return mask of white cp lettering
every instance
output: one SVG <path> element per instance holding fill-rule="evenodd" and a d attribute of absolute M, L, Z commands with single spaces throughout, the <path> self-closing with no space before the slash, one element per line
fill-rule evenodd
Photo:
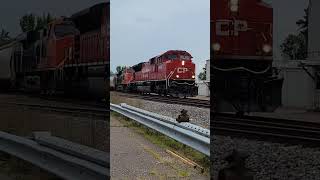
<path fill-rule="evenodd" d="M 239 32 L 244 32 L 249 30 L 248 27 L 247 22 L 242 20 L 233 20 L 235 21 L 229 20 L 217 20 L 216 25 L 216 35 L 223 36 L 238 36 L 239 34 Z"/>
<path fill-rule="evenodd" d="M 186 73 L 188 70 L 188 68 L 178 68 L 177 71 L 179 73 Z"/>

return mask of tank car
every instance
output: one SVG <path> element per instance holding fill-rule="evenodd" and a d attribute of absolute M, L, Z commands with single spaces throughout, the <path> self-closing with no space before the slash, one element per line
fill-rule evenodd
<path fill-rule="evenodd" d="M 281 105 L 281 91 L 283 79 L 276 76 L 273 72 L 272 63 L 273 59 L 272 50 L 273 40 L 272 36 L 273 30 L 273 11 L 272 7 L 261 0 L 248 0 L 244 1 L 236 0 L 211 0 L 211 55 L 212 63 L 211 67 L 213 86 L 213 97 L 212 101 L 216 111 L 220 112 L 225 111 L 234 111 L 241 115 L 246 112 L 261 111 L 274 111 L 277 107 Z"/>
<path fill-rule="evenodd" d="M 191 97 L 197 95 L 197 88 L 195 82 L 195 65 L 192 61 L 192 56 L 188 52 L 180 50 L 170 50 L 160 55 L 153 57 L 149 61 L 137 64 L 131 67 L 127 67 L 119 77 L 120 80 L 119 85 L 119 89 L 122 89 L 126 91 L 130 91 L 142 93 L 156 93 L 164 96 L 168 95 L 176 97 Z"/>

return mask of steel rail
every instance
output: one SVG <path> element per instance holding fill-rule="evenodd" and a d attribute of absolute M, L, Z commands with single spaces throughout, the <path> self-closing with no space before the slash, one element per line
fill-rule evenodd
<path fill-rule="evenodd" d="M 28 162 L 63 179 L 70 180 L 86 180 L 90 179 L 95 180 L 104 180 L 111 176 L 109 172 L 110 166 L 109 155 L 105 153 L 86 146 L 80 145 L 55 137 L 54 137 L 47 133 L 40 133 L 33 135 L 35 136 L 34 140 L 14 135 L 0 131 L 0 151 L 4 152 L 11 155 Z M 93 155 L 88 152 L 95 152 L 99 155 Z"/>
<path fill-rule="evenodd" d="M 123 103 L 121 105 L 117 105 L 110 103 L 110 110 L 111 110 L 131 119 L 158 132 L 178 141 L 179 142 L 188 146 L 210 157 L 210 130 L 194 125 L 190 123 L 179 123 L 172 118 L 155 114 L 132 106 L 127 105 Z"/>
<path fill-rule="evenodd" d="M 130 98 L 136 98 L 146 100 L 161 102 L 171 104 L 178 104 L 192 106 L 206 108 L 210 108 L 210 102 L 209 100 L 205 100 L 188 98 L 184 99 L 185 98 L 172 98 L 156 95 L 148 95 L 150 96 L 145 95 L 129 94 L 125 93 L 121 93 L 120 96 L 122 96 Z"/>
<path fill-rule="evenodd" d="M 103 117 L 107 117 L 108 115 L 109 114 L 107 109 L 105 108 L 97 108 L 81 107 L 77 107 L 73 106 L 73 107 L 66 105 L 60 106 L 62 105 L 49 105 L 42 103 L 44 104 L 27 103 L 9 102 L 6 103 L 10 105 L 22 106 L 39 109 L 47 110 L 65 113 L 73 113 L 82 114 L 99 116 Z"/>
<path fill-rule="evenodd" d="M 221 114 L 216 114 L 212 123 L 215 135 L 224 135 L 238 137 L 243 137 L 251 139 L 261 139 L 264 141 L 279 142 L 283 143 L 290 144 L 304 145 L 314 147 L 318 147 L 320 143 L 320 123 L 309 122 L 303 121 L 283 119 L 261 117 L 257 116 L 251 116 L 237 117 L 233 115 L 220 113 Z"/>

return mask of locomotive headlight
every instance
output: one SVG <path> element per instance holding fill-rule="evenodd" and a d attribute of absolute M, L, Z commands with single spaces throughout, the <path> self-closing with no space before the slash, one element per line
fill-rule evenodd
<path fill-rule="evenodd" d="M 193 80 L 195 77 L 193 74 L 192 76 Z"/>
<path fill-rule="evenodd" d="M 238 10 L 238 5 L 232 5 L 231 4 L 230 9 L 232 12 L 237 12 Z"/>
<path fill-rule="evenodd" d="M 176 75 L 176 78 L 179 78 L 179 75 Z"/>
<path fill-rule="evenodd" d="M 266 53 L 267 53 L 271 52 L 272 48 L 270 45 L 266 44 L 264 46 L 263 44 L 262 50 Z"/>
<path fill-rule="evenodd" d="M 230 10 L 233 12 L 237 12 L 239 7 L 238 8 L 239 4 L 239 0 L 230 0 Z"/>
<path fill-rule="evenodd" d="M 185 61 L 182 61 L 182 66 L 186 65 L 185 64 Z"/>
<path fill-rule="evenodd" d="M 212 46 L 213 50 L 216 51 L 220 51 L 221 47 L 222 46 L 218 43 L 214 43 Z"/>

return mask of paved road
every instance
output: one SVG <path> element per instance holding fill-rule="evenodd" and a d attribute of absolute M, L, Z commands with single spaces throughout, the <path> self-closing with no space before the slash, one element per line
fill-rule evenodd
<path fill-rule="evenodd" d="M 146 179 L 150 180 L 157 179 L 209 179 L 209 177 L 201 174 L 198 170 L 196 170 L 173 157 L 164 151 L 166 150 L 153 144 L 149 141 L 145 139 L 142 135 L 138 134 L 131 129 L 125 126 L 119 121 L 119 117 L 111 116 L 111 148 L 111 177 L 116 180 L 121 179 Z"/>

